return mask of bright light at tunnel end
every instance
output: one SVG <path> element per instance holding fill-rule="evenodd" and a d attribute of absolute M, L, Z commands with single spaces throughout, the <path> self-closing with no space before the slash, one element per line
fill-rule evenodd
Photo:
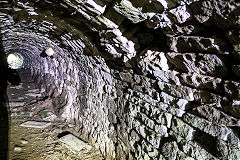
<path fill-rule="evenodd" d="M 23 63 L 24 59 L 20 54 L 16 53 L 12 53 L 7 56 L 7 60 L 8 66 L 12 69 L 18 69 L 23 68 Z"/>

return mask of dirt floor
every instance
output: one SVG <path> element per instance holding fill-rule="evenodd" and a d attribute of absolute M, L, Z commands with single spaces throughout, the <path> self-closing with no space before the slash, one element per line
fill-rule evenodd
<path fill-rule="evenodd" d="M 21 82 L 17 85 L 9 85 L 8 88 L 9 112 L 8 120 L 9 122 L 9 132 L 8 139 L 9 143 L 8 152 L 9 160 L 100 160 L 104 159 L 101 154 L 99 150 L 93 147 L 88 151 L 73 152 L 70 148 L 65 145 L 59 140 L 58 135 L 63 132 L 62 127 L 71 128 L 73 131 L 75 126 L 65 127 L 70 124 L 60 123 L 56 120 L 50 117 L 53 116 L 49 110 L 42 108 L 38 113 L 34 114 L 34 110 L 42 107 L 45 102 L 37 103 L 40 95 L 40 91 L 35 85 L 32 79 L 31 80 L 30 72 L 21 72 L 20 70 L 19 75 L 21 78 Z M 51 118 L 47 120 L 52 123 L 52 125 L 44 129 L 29 128 L 19 126 L 24 122 L 30 120 L 41 121 L 45 121 L 47 116 Z"/>
<path fill-rule="evenodd" d="M 44 130 L 22 127 L 19 125 L 27 119 L 20 117 L 13 116 L 11 118 L 9 140 L 10 138 L 9 155 L 9 159 L 12 160 L 99 160 L 103 159 L 100 152 L 94 148 L 87 152 L 81 151 L 83 152 L 75 153 L 73 152 L 61 142 L 59 140 L 57 136 L 57 131 L 51 131 L 47 129 Z"/>

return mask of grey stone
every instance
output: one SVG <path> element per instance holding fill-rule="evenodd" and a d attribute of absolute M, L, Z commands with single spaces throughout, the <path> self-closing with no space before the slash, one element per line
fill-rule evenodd
<path fill-rule="evenodd" d="M 151 28 L 157 29 L 160 28 L 171 28 L 172 24 L 172 22 L 167 13 L 165 12 L 161 13 L 158 13 L 156 14 L 147 21 L 145 22 L 148 27 Z"/>
<path fill-rule="evenodd" d="M 225 64 L 223 59 L 216 55 L 210 54 L 205 54 L 187 53 L 183 54 L 179 53 L 167 53 L 167 57 L 169 61 L 177 67 L 177 68 L 186 72 L 188 72 L 206 75 L 221 76 L 223 76 L 227 74 L 227 68 Z"/>
<path fill-rule="evenodd" d="M 19 126 L 23 127 L 27 127 L 34 128 L 43 129 L 51 125 L 51 123 L 44 122 L 32 121 L 27 121 L 23 123 Z"/>
<path fill-rule="evenodd" d="M 130 83 L 134 83 L 132 75 L 130 73 L 126 73 L 120 72 L 119 75 L 121 79 L 122 80 Z"/>
<path fill-rule="evenodd" d="M 123 15 L 134 23 L 137 23 L 143 21 L 148 17 L 142 13 L 140 9 L 134 7 L 130 1 L 126 0 L 121 0 L 120 2 L 115 4 L 113 8 L 118 12 Z"/>
<path fill-rule="evenodd" d="M 189 20 L 191 19 L 191 17 L 192 13 L 191 13 L 186 5 L 181 5 L 183 6 L 179 6 L 175 8 L 170 10 L 169 12 L 173 15 L 176 20 L 177 23 L 184 23 Z"/>
<path fill-rule="evenodd" d="M 230 146 L 225 142 L 221 140 L 220 139 L 217 143 L 217 145 L 218 149 L 221 154 L 221 158 L 226 159 L 239 159 L 240 157 L 240 152 L 239 148 L 238 148 L 234 146 Z"/>
<path fill-rule="evenodd" d="M 78 152 L 81 151 L 88 151 L 92 149 L 92 146 L 91 146 L 79 139 L 73 135 L 72 134 L 68 134 L 64 136 L 59 139 L 59 140 L 65 144 L 73 150 Z"/>
<path fill-rule="evenodd" d="M 221 40 L 222 39 L 207 38 L 196 36 L 177 36 L 175 37 L 170 37 L 169 40 L 169 46 L 172 51 L 179 52 L 191 53 L 192 52 L 207 52 L 211 53 L 213 52 L 221 54 L 228 54 L 228 52 L 227 52 L 229 49 L 225 41 Z"/>
<path fill-rule="evenodd" d="M 239 62 L 240 58 L 239 45 L 240 4 L 238 0 L 128 0 L 64 0 L 60 4 L 48 1 L 36 1 L 32 3 L 22 0 L 17 2 L 1 1 L 0 18 L 1 46 L 0 50 L 6 53 L 18 52 L 23 55 L 25 67 L 31 69 L 31 75 L 24 76 L 35 83 L 41 89 L 35 91 L 23 83 L 15 87 L 11 86 L 7 89 L 14 89 L 21 90 L 26 88 L 28 96 L 17 100 L 17 102 L 33 99 L 30 103 L 49 97 L 49 103 L 39 103 L 31 105 L 28 109 L 33 108 L 33 113 L 28 111 L 28 116 L 38 113 L 44 120 L 66 122 L 66 127 L 71 129 L 75 135 L 87 142 L 99 147 L 105 159 L 197 159 L 201 160 L 210 159 L 239 159 L 239 84 L 240 71 Z M 56 49 L 57 56 L 53 58 L 39 56 L 49 47 Z M 13 109 L 16 113 L 11 114 L 23 117 L 26 112 L 16 112 L 26 107 Z M 41 111 L 47 110 L 49 114 L 41 116 Z"/>
<path fill-rule="evenodd" d="M 233 133 L 233 131 L 226 127 L 225 126 L 215 125 L 208 121 L 200 118 L 194 115 L 188 113 L 183 116 L 184 121 L 189 123 L 195 127 L 196 127 L 208 134 L 212 135 L 214 137 L 218 137 L 220 139 L 235 145 L 238 146 L 240 146 L 240 141 L 238 137 Z"/>
<path fill-rule="evenodd" d="M 182 74 L 178 76 L 181 76 L 181 78 L 179 78 L 182 83 L 185 84 L 192 86 L 196 88 L 208 89 L 220 92 L 222 91 L 221 85 L 222 79 L 220 78 L 213 77 L 204 75 L 200 75 L 195 73 L 182 73 Z"/>
<path fill-rule="evenodd" d="M 19 117 L 17 116 L 22 117 L 32 117 L 33 116 L 33 112 L 26 111 L 24 112 L 17 112 L 13 111 L 14 112 L 10 115 L 14 117 L 14 116 Z"/>
<path fill-rule="evenodd" d="M 22 150 L 22 148 L 18 146 L 17 145 L 14 149 L 15 152 L 21 152 Z"/>
<path fill-rule="evenodd" d="M 173 159 L 173 160 L 177 159 L 178 150 L 179 150 L 176 142 L 172 141 L 174 142 L 167 142 L 163 145 L 162 149 L 162 153 L 164 156 L 165 157 L 168 159 Z"/>
<path fill-rule="evenodd" d="M 219 124 L 227 126 L 240 126 L 240 121 L 238 119 L 231 116 L 217 109 L 210 105 L 204 105 L 202 106 L 198 106 L 193 109 L 193 111 L 195 111 L 200 115 L 204 117 L 209 121 L 215 124 Z"/>
<path fill-rule="evenodd" d="M 44 121 L 53 121 L 58 117 L 56 115 L 52 114 L 50 115 L 49 115 L 43 118 Z"/>
<path fill-rule="evenodd" d="M 171 129 L 174 133 L 174 134 L 179 136 L 185 139 L 187 140 L 185 141 L 189 141 L 192 140 L 194 136 L 195 130 L 194 128 L 190 126 L 186 123 L 179 119 L 174 117 L 172 121 L 172 124 Z"/>
<path fill-rule="evenodd" d="M 229 19 L 227 18 L 228 16 L 236 13 L 239 7 L 239 3 L 231 3 L 235 1 L 230 1 L 219 3 L 220 2 L 216 0 L 212 0 L 210 1 L 202 1 L 195 3 L 191 5 L 195 19 L 199 22 L 204 24 L 209 25 L 212 23 L 213 23 L 219 27 L 223 28 L 228 27 L 230 27 L 236 25 L 236 21 L 234 16 Z"/>
<path fill-rule="evenodd" d="M 15 107 L 19 107 L 24 106 L 26 102 L 11 102 L 10 101 L 9 106 L 13 108 Z"/>
<path fill-rule="evenodd" d="M 25 145 L 26 143 L 27 145 L 28 141 L 24 139 L 23 140 L 22 138 L 20 142 Z"/>
<path fill-rule="evenodd" d="M 111 53 L 108 55 L 114 58 L 118 58 L 122 57 L 123 58 L 123 62 L 127 62 L 129 59 L 133 58 L 136 54 L 135 48 L 134 47 L 134 43 L 130 40 L 129 40 L 125 37 L 124 37 L 119 29 L 114 29 L 110 30 L 104 30 L 100 32 L 100 36 L 103 37 L 99 40 L 101 41 L 101 45 L 105 47 L 105 50 L 109 53 Z"/>
<path fill-rule="evenodd" d="M 182 151 L 188 155 L 196 159 L 202 160 L 207 159 L 212 159 L 216 160 L 218 158 L 216 158 L 210 154 L 197 143 L 193 141 L 187 141 L 182 138 L 179 138 L 178 136 L 179 142 L 178 144 L 182 147 Z"/>
<path fill-rule="evenodd" d="M 160 89 L 165 92 L 171 95 L 175 95 L 176 97 L 185 99 L 189 101 L 193 101 L 194 99 L 194 95 L 196 91 L 196 90 L 189 87 L 182 86 L 172 85 L 159 81 L 158 84 Z M 180 101 L 179 103 L 181 105 L 182 105 Z"/>

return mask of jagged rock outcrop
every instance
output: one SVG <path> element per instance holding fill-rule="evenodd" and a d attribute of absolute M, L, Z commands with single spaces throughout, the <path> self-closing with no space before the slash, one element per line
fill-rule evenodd
<path fill-rule="evenodd" d="M 236 0 L 179 0 L 142 0 L 57 0 L 53 1 L 41 0 L 14 0 L 10 1 L 0 1 L 0 29 L 2 37 L 1 42 L 6 53 L 17 52 L 23 56 L 25 61 L 25 68 L 30 68 L 34 79 L 41 89 L 42 96 L 52 98 L 52 106 L 57 116 L 76 125 L 77 136 L 99 147 L 103 155 L 108 159 L 203 159 L 240 159 L 240 102 L 239 98 L 240 62 L 239 50 L 240 42 L 240 2 Z M 53 48 L 57 55 L 52 58 L 40 56 L 48 48 Z"/>

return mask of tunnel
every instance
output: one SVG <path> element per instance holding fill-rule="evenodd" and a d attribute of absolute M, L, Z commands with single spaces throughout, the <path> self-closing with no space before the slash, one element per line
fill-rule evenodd
<path fill-rule="evenodd" d="M 84 159 L 149 160 L 190 160 L 223 159 L 236 160 L 240 159 L 240 8 L 240 0 L 88 0 L 0 0 L 0 117 L 1 121 L 0 130 L 0 159 L 57 159 Z M 69 133 L 94 149 L 89 152 L 84 153 L 85 158 L 69 149 L 63 151 L 55 149 L 61 147 L 62 142 L 55 140 L 50 152 L 40 151 L 39 147 L 47 148 L 49 139 L 57 139 Z M 21 124 L 27 121 L 51 124 L 44 129 L 33 129 L 21 127 Z M 62 157 L 54 157 L 56 150 Z M 27 150 L 25 146 L 36 145 Z M 36 135 L 35 140 L 27 138 Z M 41 139 L 43 134 L 48 136 Z"/>

